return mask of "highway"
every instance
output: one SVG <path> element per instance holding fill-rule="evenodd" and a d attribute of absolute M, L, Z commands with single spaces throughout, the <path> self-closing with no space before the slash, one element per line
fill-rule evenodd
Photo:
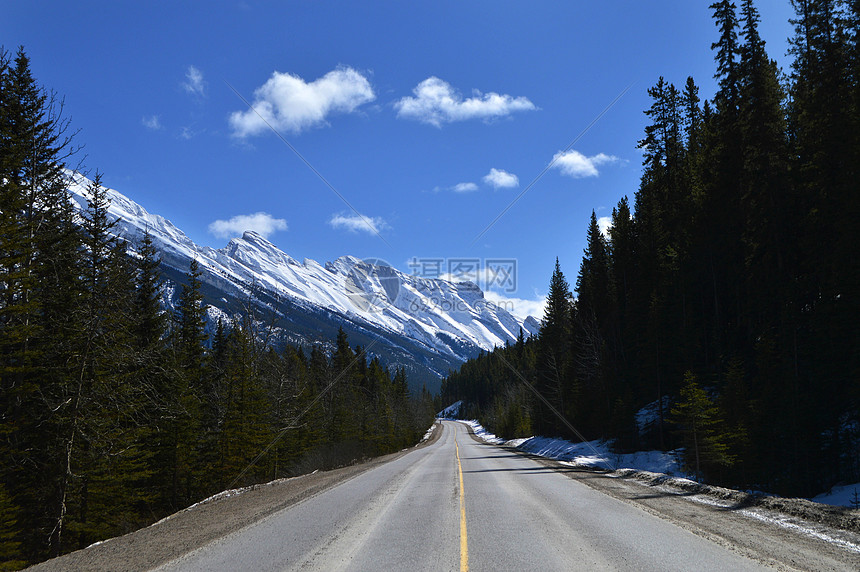
<path fill-rule="evenodd" d="M 629 503 L 603 493 L 544 464 L 507 450 L 474 441 L 463 424 L 444 420 L 439 440 L 360 474 L 163 565 L 158 570 L 635 570 L 765 570 L 762 564 Z"/>

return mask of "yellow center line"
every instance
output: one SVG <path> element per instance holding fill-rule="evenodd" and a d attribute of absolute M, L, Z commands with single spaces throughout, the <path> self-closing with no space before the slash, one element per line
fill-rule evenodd
<path fill-rule="evenodd" d="M 461 559 L 460 568 L 461 572 L 468 572 L 469 568 L 468 563 L 468 549 L 466 519 L 465 503 L 463 477 L 462 468 L 459 453 L 459 448 L 457 442 L 455 433 L 455 448 L 458 466 L 460 493 L 460 555 Z"/>

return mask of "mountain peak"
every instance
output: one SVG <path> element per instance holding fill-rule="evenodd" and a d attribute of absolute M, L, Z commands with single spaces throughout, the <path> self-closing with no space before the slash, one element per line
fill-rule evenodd
<path fill-rule="evenodd" d="M 252 243 L 256 243 L 268 246 L 274 247 L 273 243 L 267 240 L 264 236 L 253 230 L 245 230 L 242 236 L 242 240 Z"/>
<path fill-rule="evenodd" d="M 219 250 L 229 257 L 258 270 L 270 265 L 277 266 L 288 264 L 297 265 L 295 260 L 281 250 L 258 232 L 251 230 L 246 230 L 240 238 L 233 238 L 226 247 Z"/>

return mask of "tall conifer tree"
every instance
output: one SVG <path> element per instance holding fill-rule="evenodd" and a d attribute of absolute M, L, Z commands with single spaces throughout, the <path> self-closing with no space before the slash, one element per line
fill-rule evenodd
<path fill-rule="evenodd" d="M 536 389 L 564 415 L 568 415 L 575 399 L 575 383 L 568 376 L 568 358 L 570 345 L 571 295 L 569 285 L 562 272 L 557 258 L 551 279 L 541 329 L 539 345 L 539 362 L 542 366 L 538 374 Z M 538 411 L 535 417 L 539 430 L 548 431 L 561 431 L 562 424 L 542 404 L 537 403 Z"/>

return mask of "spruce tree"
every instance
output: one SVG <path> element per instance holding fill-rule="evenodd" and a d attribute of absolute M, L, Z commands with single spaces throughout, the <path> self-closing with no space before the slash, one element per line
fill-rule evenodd
<path fill-rule="evenodd" d="M 0 456 L 11 461 L 0 466 L 0 479 L 15 506 L 19 508 L 20 540 L 30 561 L 59 551 L 59 537 L 54 533 L 59 513 L 57 483 L 63 473 L 62 447 L 57 438 L 60 433 L 53 410 L 62 403 L 63 384 L 55 366 L 66 362 L 52 362 L 49 353 L 64 345 L 45 320 L 45 307 L 74 298 L 69 289 L 74 277 L 69 270 L 77 243 L 73 230 L 71 210 L 65 189 L 64 163 L 75 150 L 60 101 L 37 84 L 31 74 L 29 60 L 22 47 L 13 61 L 5 50 L 0 49 L 0 293 Z"/>
<path fill-rule="evenodd" d="M 199 263 L 192 259 L 177 305 L 173 342 L 176 367 L 175 379 L 169 401 L 173 416 L 165 430 L 164 441 L 167 457 L 169 479 L 164 492 L 171 508 L 176 509 L 192 501 L 198 493 L 199 471 L 197 439 L 200 426 L 200 393 L 205 373 L 204 368 L 205 351 L 204 344 L 207 338 L 204 332 L 204 311 L 202 300 Z"/>
<path fill-rule="evenodd" d="M 609 246 L 599 227 L 595 212 L 592 211 L 586 236 L 587 245 L 581 262 L 580 269 L 576 284 L 576 288 L 579 310 L 584 311 L 586 307 L 596 320 L 603 321 L 610 319 L 610 302 L 613 296 L 613 286 L 610 279 L 609 258 Z"/>
<path fill-rule="evenodd" d="M 714 77 L 718 79 L 719 89 L 717 96 L 717 103 L 720 111 L 729 113 L 737 106 L 739 98 L 739 85 L 738 58 L 740 51 L 737 34 L 738 22 L 735 3 L 730 0 L 721 0 L 710 5 L 719 31 L 719 39 L 711 45 L 711 49 L 716 51 L 717 72 Z"/>
<path fill-rule="evenodd" d="M 712 476 L 714 468 L 723 465 L 731 465 L 734 461 L 734 456 L 730 454 L 722 429 L 723 423 L 719 409 L 699 385 L 695 375 L 688 371 L 685 375 L 685 383 L 680 392 L 680 400 L 671 411 L 671 419 L 679 428 L 685 448 L 685 463 L 688 468 L 694 471 L 697 482 L 706 473 Z"/>
<path fill-rule="evenodd" d="M 185 283 L 182 284 L 176 315 L 177 329 L 177 337 L 176 341 L 179 364 L 193 378 L 199 379 L 204 363 L 205 349 L 204 345 L 208 337 L 204 331 L 204 320 L 205 310 L 202 304 L 203 299 L 201 291 L 202 285 L 200 281 L 201 274 L 197 260 L 193 259 L 190 264 Z"/>
<path fill-rule="evenodd" d="M 714 97 L 715 109 L 706 125 L 702 153 L 702 209 L 706 215 L 701 217 L 704 242 L 702 283 L 706 278 L 710 290 L 707 321 L 713 325 L 709 343 L 711 355 L 724 357 L 737 351 L 741 338 L 744 257 L 743 240 L 742 174 L 744 159 L 739 118 L 741 71 L 738 59 L 740 52 L 737 33 L 739 27 L 735 3 L 725 0 L 712 5 L 719 38 L 712 46 L 715 56 L 719 89 Z"/>
<path fill-rule="evenodd" d="M 347 337 L 343 329 L 339 328 L 335 344 L 335 351 L 332 357 L 332 375 L 340 378 L 338 382 L 331 390 L 331 407 L 333 439 L 337 441 L 349 441 L 359 438 L 359 421 L 360 410 L 364 396 L 360 394 L 356 381 L 357 368 L 355 366 L 356 356 L 349 344 Z M 362 355 L 359 360 L 364 359 Z"/>
<path fill-rule="evenodd" d="M 563 415 L 569 415 L 569 408 L 573 403 L 575 391 L 573 381 L 568 379 L 568 370 L 567 365 L 570 348 L 571 296 L 568 283 L 561 269 L 557 258 L 550 282 L 545 309 L 540 331 L 538 363 L 541 367 L 534 387 Z M 540 403 L 536 403 L 537 410 L 535 416 L 536 429 L 543 432 L 554 431 L 561 431 L 562 424 L 550 411 Z"/>
<path fill-rule="evenodd" d="M 758 32 L 759 14 L 750 0 L 744 0 L 742 7 L 743 29 L 741 98 L 740 115 L 741 141 L 744 151 L 744 166 L 742 177 L 742 191 L 743 211 L 747 214 L 744 238 L 750 288 L 747 301 L 751 310 L 762 317 L 751 318 L 750 329 L 760 329 L 760 323 L 773 323 L 786 318 L 780 315 L 780 308 L 788 295 L 782 290 L 789 281 L 786 271 L 786 257 L 795 250 L 789 240 L 792 228 L 798 228 L 800 220 L 793 220 L 792 190 L 788 180 L 789 149 L 786 135 L 785 112 L 782 105 L 784 99 L 775 62 L 769 59 L 765 51 L 765 45 Z M 754 337 L 759 332 L 750 332 Z"/>
<path fill-rule="evenodd" d="M 807 403 L 808 414 L 803 416 L 803 428 L 793 431 L 795 450 L 804 451 L 802 459 L 796 459 L 796 465 L 820 464 L 841 467 L 844 462 L 835 452 L 839 447 L 822 447 L 815 444 L 823 432 L 840 433 L 837 410 L 856 418 L 858 414 L 856 405 L 848 412 L 844 396 L 857 394 L 860 333 L 856 326 L 860 317 L 860 306 L 855 297 L 845 293 L 860 290 L 860 195 L 857 191 L 857 145 L 860 116 L 856 108 L 857 76 L 845 72 L 852 69 L 851 52 L 856 50 L 857 31 L 847 28 L 856 12 L 854 5 L 844 12 L 844 3 L 831 0 L 793 1 L 797 16 L 791 52 L 795 57 L 792 67 L 788 120 L 791 149 L 791 170 L 802 226 L 798 237 L 799 271 L 791 283 L 797 287 L 793 302 L 797 317 L 791 341 L 794 363 L 810 365 L 795 369 L 792 388 L 799 402 Z M 816 477 L 808 472 L 795 478 L 811 491 Z M 824 248 L 821 236 L 829 237 Z M 816 456 L 826 450 L 827 456 Z"/>
<path fill-rule="evenodd" d="M 27 564 L 25 559 L 21 543 L 18 539 L 18 535 L 20 528 L 20 515 L 19 510 L 6 490 L 4 485 L 0 484 L 0 570 L 16 570 L 24 568 Z"/>
<path fill-rule="evenodd" d="M 57 382 L 66 398 L 56 413 L 60 423 L 65 462 L 60 480 L 60 507 L 55 535 L 69 548 L 76 548 L 127 530 L 128 523 L 137 522 L 137 506 L 146 499 L 143 486 L 148 474 L 148 391 L 134 380 L 136 356 L 133 350 L 133 313 L 136 294 L 134 274 L 125 243 L 115 238 L 113 231 L 115 224 L 108 216 L 109 198 L 97 174 L 88 188 L 88 205 L 81 215 L 82 247 L 76 260 L 81 282 L 77 301 L 56 312 L 46 310 L 45 317 L 57 332 L 63 332 L 64 343 L 57 345 L 69 368 L 57 370 Z"/>
<path fill-rule="evenodd" d="M 137 250 L 138 257 L 136 267 L 137 287 L 136 310 L 136 333 L 137 345 L 141 350 L 156 351 L 163 345 L 167 327 L 167 316 L 162 308 L 161 302 L 162 290 L 162 278 L 159 270 L 161 262 L 151 236 L 147 229 Z"/>
<path fill-rule="evenodd" d="M 581 408 L 588 413 L 589 420 L 585 431 L 593 432 L 605 430 L 605 423 L 611 417 L 610 374 L 606 361 L 608 349 L 607 345 L 610 334 L 610 324 L 615 320 L 613 283 L 610 274 L 609 247 L 598 226 L 596 214 L 592 211 L 587 233 L 587 243 L 576 284 L 577 297 L 574 314 L 577 320 L 572 324 L 573 346 L 575 352 L 572 356 L 575 373 L 579 382 Z"/>
<path fill-rule="evenodd" d="M 275 457 L 269 456 L 251 465 L 259 451 L 263 450 L 272 437 L 269 429 L 270 413 L 260 376 L 260 361 L 262 357 L 257 355 L 253 328 L 250 327 L 251 316 L 244 316 L 243 323 L 235 320 L 227 339 L 227 355 L 223 393 L 223 424 L 220 431 L 222 457 L 220 470 L 226 479 L 222 486 L 228 486 L 244 472 L 243 480 L 234 484 L 245 485 L 267 475 L 266 463 Z"/>

